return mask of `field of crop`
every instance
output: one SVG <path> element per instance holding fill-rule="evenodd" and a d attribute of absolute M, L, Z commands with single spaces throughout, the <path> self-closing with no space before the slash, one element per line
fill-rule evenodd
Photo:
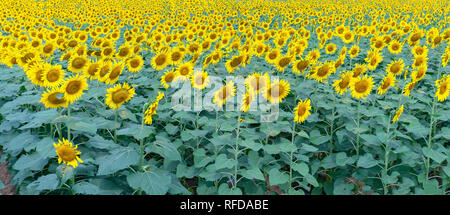
<path fill-rule="evenodd" d="M 258 195 L 410 195 L 421 194 L 444 195 L 450 191 L 450 109 L 448 101 L 450 90 L 449 62 L 450 56 L 450 8 L 446 0 L 337 0 L 306 1 L 302 0 L 271 1 L 267 0 L 26 0 L 1 0 L 0 6 L 0 162 L 6 162 L 15 194 L 25 195 L 65 194 L 162 195 L 166 194 L 201 195 L 217 194 Z M 0 179 L 0 191 L 8 184 Z"/>

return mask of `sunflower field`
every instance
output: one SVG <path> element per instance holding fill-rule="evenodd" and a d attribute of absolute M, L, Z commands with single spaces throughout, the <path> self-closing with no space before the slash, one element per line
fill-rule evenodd
<path fill-rule="evenodd" d="M 87 0 L 1 0 L 0 5 L 0 162 L 7 162 L 15 192 L 22 195 L 77 195 L 163 195 L 167 194 L 196 195 L 286 195 L 446 195 L 450 189 L 450 109 L 448 101 L 450 90 L 450 28 L 449 5 L 447 0 L 315 0 Z M 0 190 L 5 186 L 0 180 Z"/>

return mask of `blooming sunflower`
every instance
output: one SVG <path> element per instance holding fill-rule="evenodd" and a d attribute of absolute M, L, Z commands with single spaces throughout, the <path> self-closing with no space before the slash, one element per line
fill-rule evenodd
<path fill-rule="evenodd" d="M 193 72 L 194 68 L 194 64 L 191 62 L 187 62 L 180 64 L 176 69 L 176 71 L 175 80 L 173 81 L 184 80 L 182 81 L 190 79 L 190 77 Z"/>
<path fill-rule="evenodd" d="M 398 59 L 400 60 L 395 60 L 388 64 L 387 68 L 387 72 L 390 73 L 394 74 L 396 76 L 401 75 L 403 71 L 405 65 L 402 59 Z"/>
<path fill-rule="evenodd" d="M 409 96 L 411 92 L 414 88 L 416 83 L 415 81 L 412 81 L 408 83 L 404 86 L 403 91 L 403 95 L 405 96 Z"/>
<path fill-rule="evenodd" d="M 335 72 L 335 68 L 333 62 L 327 61 L 328 62 L 321 63 L 321 64 L 317 66 L 313 66 L 312 69 L 310 76 L 315 79 L 319 82 L 323 82 L 324 80 L 328 78 L 329 75 L 334 73 Z"/>
<path fill-rule="evenodd" d="M 325 49 L 326 53 L 330 55 L 335 53 L 335 52 L 337 48 L 335 44 L 334 43 L 330 43 L 326 45 Z"/>
<path fill-rule="evenodd" d="M 124 85 L 118 84 L 111 88 L 107 89 L 106 99 L 105 101 L 108 106 L 112 109 L 118 109 L 124 102 L 128 102 L 134 96 L 135 92 L 134 88 L 133 88 L 126 83 L 122 83 Z"/>
<path fill-rule="evenodd" d="M 426 45 L 420 46 L 419 47 L 418 45 L 414 47 L 411 51 L 414 57 L 417 58 L 418 56 L 422 56 L 426 57 L 428 55 L 428 51 L 429 51 Z"/>
<path fill-rule="evenodd" d="M 285 80 L 279 80 L 277 79 L 266 88 L 265 89 L 263 93 L 263 97 L 267 99 L 270 103 L 277 103 L 282 102 L 282 98 L 283 99 L 289 94 L 290 90 L 290 83 Z"/>
<path fill-rule="evenodd" d="M 361 75 L 365 73 L 367 69 L 366 65 L 356 64 L 352 71 L 353 78 L 359 77 Z"/>
<path fill-rule="evenodd" d="M 225 65 L 228 72 L 229 73 L 233 73 L 236 68 L 244 61 L 244 56 L 242 55 L 237 55 L 239 56 L 234 56 L 229 60 L 227 61 Z"/>
<path fill-rule="evenodd" d="M 72 103 L 83 95 L 83 91 L 88 89 L 87 79 L 86 76 L 77 74 L 77 75 L 71 77 L 62 83 L 61 89 L 64 91 L 64 95 L 66 99 L 67 99 L 69 103 Z"/>
<path fill-rule="evenodd" d="M 399 54 L 402 50 L 402 46 L 404 45 L 397 40 L 392 40 L 388 47 L 389 52 L 393 54 Z"/>
<path fill-rule="evenodd" d="M 333 84 L 335 91 L 341 95 L 346 92 L 351 83 L 353 78 L 352 73 L 351 71 L 345 71 L 340 74 L 341 79 L 336 80 Z"/>
<path fill-rule="evenodd" d="M 427 69 L 427 65 L 423 65 L 419 67 L 411 73 L 411 77 L 413 80 L 413 81 L 417 82 L 421 80 L 425 77 Z"/>
<path fill-rule="evenodd" d="M 128 59 L 126 64 L 128 69 L 128 71 L 133 72 L 137 72 L 141 70 L 144 64 L 144 61 L 141 55 L 136 55 Z"/>
<path fill-rule="evenodd" d="M 176 77 L 177 73 L 173 70 L 169 71 L 166 71 L 164 75 L 162 76 L 161 77 L 161 82 L 160 80 L 162 87 L 163 85 L 166 89 L 167 88 L 170 86 L 168 84 L 172 83 Z"/>
<path fill-rule="evenodd" d="M 426 65 L 427 65 L 428 57 L 427 57 L 423 55 L 419 56 L 417 56 L 414 60 L 414 61 L 411 67 L 414 69 L 415 69 L 421 66 Z"/>
<path fill-rule="evenodd" d="M 248 90 L 255 91 L 256 93 L 257 94 L 270 85 L 270 79 L 268 74 L 266 72 L 264 75 L 260 73 L 253 73 L 245 79 L 245 84 Z"/>
<path fill-rule="evenodd" d="M 69 69 L 71 72 L 78 73 L 82 72 L 87 66 L 89 62 L 89 60 L 84 56 L 72 55 L 69 61 L 68 71 Z"/>
<path fill-rule="evenodd" d="M 350 86 L 352 93 L 351 92 L 353 98 L 360 99 L 365 99 L 370 93 L 374 85 L 373 78 L 369 76 L 365 75 L 362 77 L 357 77 L 354 79 L 353 80 Z"/>
<path fill-rule="evenodd" d="M 389 88 L 394 86 L 396 82 L 396 76 L 391 73 L 386 73 L 388 74 L 384 76 L 383 80 L 378 88 L 377 93 L 380 95 L 384 94 L 388 89 Z"/>
<path fill-rule="evenodd" d="M 104 82 L 107 84 L 113 84 L 117 82 L 118 80 L 120 75 L 121 75 L 124 68 L 124 66 L 123 62 L 113 62 L 111 66 L 111 70 L 109 72 L 106 76 L 106 78 Z"/>
<path fill-rule="evenodd" d="M 343 42 L 348 44 L 349 43 L 353 42 L 354 41 L 355 35 L 352 31 L 346 31 L 342 34 L 341 38 Z"/>
<path fill-rule="evenodd" d="M 265 58 L 266 62 L 271 63 L 269 64 L 274 64 L 279 56 L 281 55 L 281 51 L 278 49 L 274 49 L 270 50 L 266 55 Z"/>
<path fill-rule="evenodd" d="M 437 87 L 435 95 L 435 97 L 437 97 L 439 102 L 441 102 L 447 99 L 447 98 L 450 93 L 450 77 L 449 75 L 445 75 L 440 79 L 435 81 L 435 86 Z"/>
<path fill-rule="evenodd" d="M 392 120 L 393 124 L 394 123 L 399 120 L 399 118 L 401 115 L 404 109 L 404 105 L 401 105 L 399 109 L 397 110 L 395 115 Z"/>
<path fill-rule="evenodd" d="M 42 94 L 42 96 L 40 100 L 40 102 L 42 102 L 46 108 L 55 108 L 66 107 L 68 106 L 68 102 L 65 98 L 64 95 L 64 91 L 63 91 L 59 88 L 54 88 L 49 90 L 48 90 Z"/>
<path fill-rule="evenodd" d="M 235 85 L 233 81 L 229 81 L 225 86 L 215 92 L 214 95 L 213 99 L 213 103 L 216 103 L 218 107 L 221 107 L 227 102 L 225 101 L 232 97 L 235 96 L 235 92 L 236 90 Z"/>
<path fill-rule="evenodd" d="M 299 75 L 301 71 L 301 73 L 304 74 L 305 70 L 310 66 L 311 61 L 307 58 L 304 59 L 302 58 L 298 60 L 293 62 L 293 66 L 292 71 L 298 75 Z"/>
<path fill-rule="evenodd" d="M 43 80 L 44 73 L 46 70 L 48 66 L 47 66 L 44 64 L 39 64 L 32 66 L 26 73 L 27 76 L 32 83 L 40 86 L 44 86 L 45 82 Z"/>
<path fill-rule="evenodd" d="M 247 112 L 250 108 L 250 106 L 253 102 L 254 101 L 256 96 L 255 91 L 251 90 L 247 90 L 247 92 L 243 97 L 241 102 L 241 106 L 240 110 L 243 112 Z"/>
<path fill-rule="evenodd" d="M 278 71 L 283 72 L 284 72 L 284 69 L 291 63 L 292 57 L 292 56 L 287 55 L 289 56 L 279 56 L 278 60 L 277 58 L 275 62 L 275 67 L 276 67 Z"/>
<path fill-rule="evenodd" d="M 310 114 L 311 107 L 310 103 L 310 99 L 306 99 L 305 101 L 300 100 L 297 105 L 294 109 L 295 119 L 294 117 L 294 122 L 301 123 L 303 123 Z"/>
<path fill-rule="evenodd" d="M 93 61 L 95 62 L 89 62 L 87 66 L 86 72 L 84 74 L 91 80 L 97 79 L 98 77 L 98 73 L 100 70 L 100 66 L 101 66 L 99 62 L 97 61 Z"/>
<path fill-rule="evenodd" d="M 152 58 L 152 62 L 151 64 L 154 69 L 159 71 L 160 70 L 164 69 L 169 63 L 170 65 L 170 58 L 167 52 L 161 52 L 157 54 Z"/>
<path fill-rule="evenodd" d="M 49 65 L 47 69 L 44 70 L 42 79 L 45 87 L 56 87 L 60 86 L 64 79 L 65 74 L 63 70 L 61 65 Z"/>
<path fill-rule="evenodd" d="M 194 72 L 192 76 L 191 77 L 191 83 L 193 87 L 197 89 L 202 90 L 209 85 L 210 80 L 209 77 L 208 73 L 206 71 L 202 72 L 197 71 L 199 72 Z"/>
<path fill-rule="evenodd" d="M 78 155 L 82 153 L 76 149 L 79 146 L 73 146 L 73 144 L 68 140 L 64 138 L 62 140 L 58 140 L 58 144 L 54 143 L 53 144 L 56 149 L 56 152 L 58 156 L 58 163 L 62 162 L 75 168 L 78 166 L 78 163 L 83 163 L 83 162 Z"/>
<path fill-rule="evenodd" d="M 159 92 L 158 91 L 158 95 L 155 101 L 148 107 L 144 113 L 144 122 L 149 125 L 151 125 L 153 122 L 152 116 L 156 114 L 156 111 L 158 107 L 159 103 L 159 101 L 163 98 L 164 94 L 165 93 Z"/>

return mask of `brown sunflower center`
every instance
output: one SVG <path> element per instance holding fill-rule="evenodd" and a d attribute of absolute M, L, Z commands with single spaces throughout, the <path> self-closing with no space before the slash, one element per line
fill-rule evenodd
<path fill-rule="evenodd" d="M 270 89 L 270 93 L 271 97 L 273 97 L 278 98 L 285 90 L 283 86 L 278 84 L 274 86 Z"/>
<path fill-rule="evenodd" d="M 345 77 L 340 81 L 342 82 L 339 82 L 339 86 L 342 90 L 343 89 L 347 88 L 350 82 L 350 80 L 347 76 Z"/>
<path fill-rule="evenodd" d="M 51 44 L 47 44 L 49 45 L 45 45 L 43 49 L 43 52 L 47 54 L 51 53 L 53 50 L 53 45 Z"/>
<path fill-rule="evenodd" d="M 176 61 L 175 62 L 179 60 L 181 57 L 181 53 L 179 52 L 173 52 L 171 55 L 172 61 Z"/>
<path fill-rule="evenodd" d="M 187 67 L 184 67 L 180 68 L 180 74 L 184 76 L 188 75 L 189 73 L 189 68 Z"/>
<path fill-rule="evenodd" d="M 167 73 L 169 74 L 165 75 L 165 79 L 164 77 L 165 82 L 170 82 L 168 83 L 172 82 L 175 76 L 173 73 Z"/>
<path fill-rule="evenodd" d="M 364 80 L 361 80 L 355 83 L 355 88 L 356 92 L 361 93 L 363 93 L 367 91 L 368 87 L 368 82 Z"/>
<path fill-rule="evenodd" d="M 126 47 L 121 49 L 120 49 L 118 54 L 120 57 L 124 57 L 128 56 L 129 52 L 130 54 L 130 49 Z"/>
<path fill-rule="evenodd" d="M 298 116 L 303 116 L 306 112 L 306 107 L 302 105 L 299 107 L 298 108 L 297 112 Z"/>
<path fill-rule="evenodd" d="M 54 82 L 58 80 L 60 76 L 60 74 L 59 70 L 53 69 L 54 70 L 50 70 L 47 74 L 47 80 L 50 82 Z"/>
<path fill-rule="evenodd" d="M 230 62 L 230 66 L 233 67 L 237 67 L 242 61 L 242 56 L 238 56 L 240 57 L 235 58 Z"/>
<path fill-rule="evenodd" d="M 329 69 L 328 65 L 323 65 L 325 66 L 320 67 L 317 72 L 317 75 L 320 77 L 324 77 L 328 74 L 329 70 Z"/>
<path fill-rule="evenodd" d="M 442 83 L 439 87 L 439 94 L 441 95 L 445 94 L 445 93 L 447 90 L 448 85 L 447 82 Z"/>
<path fill-rule="evenodd" d="M 140 63 L 139 59 L 132 59 L 130 62 L 130 66 L 133 68 L 135 68 L 139 67 Z"/>
<path fill-rule="evenodd" d="M 82 85 L 81 81 L 77 80 L 74 80 L 69 82 L 66 88 L 66 92 L 69 94 L 76 94 L 81 89 L 81 85 Z"/>
<path fill-rule="evenodd" d="M 119 104 L 123 102 L 127 99 L 128 99 L 129 95 L 129 94 L 128 90 L 121 88 L 123 89 L 120 89 L 112 93 L 112 100 L 115 104 Z"/>
<path fill-rule="evenodd" d="M 308 67 L 309 63 L 309 61 L 307 60 L 301 60 L 297 65 L 297 69 L 301 71 L 302 71 Z"/>
<path fill-rule="evenodd" d="M 120 66 L 116 66 L 116 67 L 112 69 L 109 75 L 110 80 L 111 79 L 113 79 L 117 78 L 120 74 L 122 70 L 122 67 Z"/>
<path fill-rule="evenodd" d="M 400 72 L 401 68 L 400 64 L 397 63 L 393 64 L 390 68 L 390 72 L 394 74 L 396 74 Z"/>
<path fill-rule="evenodd" d="M 411 38 L 411 41 L 414 42 L 415 42 L 420 39 L 421 35 L 420 33 L 414 33 Z"/>
<path fill-rule="evenodd" d="M 72 63 L 72 67 L 76 69 L 80 69 L 84 67 L 86 65 L 87 61 L 87 60 L 81 57 L 78 57 L 74 59 Z"/>
<path fill-rule="evenodd" d="M 57 92 L 54 93 L 49 95 L 47 100 L 51 103 L 56 105 L 65 103 L 66 102 L 65 98 L 61 96 L 61 98 L 58 98 L 58 95 L 59 97 L 61 93 Z"/>
<path fill-rule="evenodd" d="M 157 57 L 155 60 L 156 65 L 160 66 L 165 64 L 166 60 L 166 55 L 163 54 L 158 56 Z"/>
<path fill-rule="evenodd" d="M 278 64 L 279 66 L 284 68 L 285 67 L 289 64 L 291 59 L 288 57 L 284 57 L 286 58 L 282 58 L 279 62 Z"/>
<path fill-rule="evenodd" d="M 89 75 L 94 76 L 98 70 L 99 69 L 99 65 L 97 64 L 92 64 L 88 67 L 87 71 Z"/>
<path fill-rule="evenodd" d="M 76 155 L 74 150 L 71 148 L 67 146 L 62 146 L 58 148 L 57 151 L 58 156 L 61 157 L 62 160 L 68 162 L 72 161 L 76 159 Z"/>
<path fill-rule="evenodd" d="M 269 55 L 269 59 L 271 59 L 272 60 L 277 58 L 277 53 L 275 52 L 271 52 Z"/>

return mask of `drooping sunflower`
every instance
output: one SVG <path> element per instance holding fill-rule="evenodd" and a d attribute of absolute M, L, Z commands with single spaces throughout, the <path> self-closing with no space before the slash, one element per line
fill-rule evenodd
<path fill-rule="evenodd" d="M 199 72 L 194 72 L 191 77 L 191 83 L 193 87 L 197 89 L 202 90 L 209 85 L 210 81 L 208 73 L 205 71 L 202 72 L 198 71 Z"/>
<path fill-rule="evenodd" d="M 360 99 L 365 99 L 370 93 L 374 85 L 373 78 L 369 76 L 365 75 L 362 77 L 357 77 L 354 79 L 353 80 L 350 86 L 352 93 L 351 92 L 353 98 Z"/>
<path fill-rule="evenodd" d="M 127 60 L 126 65 L 127 65 L 128 71 L 133 72 L 137 72 L 141 70 L 144 64 L 144 61 L 141 55 L 136 55 Z"/>
<path fill-rule="evenodd" d="M 87 77 L 83 75 L 78 74 L 76 75 L 71 77 L 62 83 L 61 89 L 64 91 L 64 95 L 66 99 L 67 99 L 69 103 L 72 103 L 83 95 L 83 90 L 88 90 Z"/>
<path fill-rule="evenodd" d="M 362 64 L 356 64 L 352 71 L 353 78 L 359 77 L 359 76 L 364 74 L 365 73 L 367 69 L 366 65 Z"/>
<path fill-rule="evenodd" d="M 213 103 L 216 103 L 218 107 L 222 107 L 226 102 L 228 99 L 234 96 L 235 96 L 235 92 L 236 90 L 235 85 L 233 81 L 229 81 L 225 86 L 215 92 L 214 95 L 213 99 Z"/>
<path fill-rule="evenodd" d="M 447 98 L 450 93 L 450 77 L 449 75 L 445 75 L 440 79 L 435 81 L 435 86 L 437 87 L 435 95 L 435 97 L 437 97 L 439 102 L 441 102 L 447 99 Z"/>
<path fill-rule="evenodd" d="M 401 105 L 399 109 L 397 110 L 395 115 L 392 120 L 393 124 L 394 123 L 399 120 L 399 118 L 401 115 L 404 109 L 404 105 Z"/>
<path fill-rule="evenodd" d="M 40 100 L 40 102 L 42 102 L 46 108 L 55 108 L 66 107 L 68 106 L 68 102 L 66 98 L 64 96 L 64 91 L 63 91 L 59 88 L 54 88 L 49 90 L 48 90 L 42 94 L 42 96 Z"/>
<path fill-rule="evenodd" d="M 353 77 L 353 75 L 351 71 L 345 71 L 340 74 L 341 79 L 336 80 L 333 84 L 334 88 L 336 92 L 337 93 L 341 95 L 346 92 L 350 85 L 352 81 Z"/>
<path fill-rule="evenodd" d="M 388 74 L 384 76 L 383 80 L 378 88 L 377 93 L 380 95 L 384 94 L 388 89 L 389 88 L 394 86 L 396 82 L 396 78 L 394 74 L 390 73 L 386 73 Z"/>
<path fill-rule="evenodd" d="M 64 79 L 65 74 L 63 70 L 61 65 L 50 65 L 44 70 L 42 79 L 45 87 L 56 87 L 60 86 Z"/>
<path fill-rule="evenodd" d="M 294 122 L 299 123 L 303 123 L 310 114 L 311 107 L 310 103 L 310 99 L 306 99 L 305 101 L 300 100 L 297 105 L 294 109 L 295 119 L 294 117 Z"/>
<path fill-rule="evenodd" d="M 274 81 L 266 88 L 265 89 L 263 93 L 263 97 L 269 101 L 271 103 L 279 103 L 289 94 L 290 90 L 290 83 L 285 80 L 278 80 L 278 79 Z"/>
<path fill-rule="evenodd" d="M 112 109 L 117 109 L 124 103 L 129 101 L 135 94 L 135 89 L 130 86 L 126 83 L 122 83 L 124 85 L 118 84 L 111 88 L 107 89 L 107 92 L 105 101 L 108 106 Z"/>
<path fill-rule="evenodd" d="M 387 72 L 390 73 L 394 74 L 396 76 L 401 75 L 403 71 L 405 65 L 402 59 L 398 59 L 400 60 L 395 60 L 388 64 L 387 68 Z"/>
<path fill-rule="evenodd" d="M 250 106 L 253 102 L 254 101 L 256 96 L 255 91 L 251 90 L 247 90 L 247 92 L 243 97 L 241 102 L 241 106 L 240 110 L 243 112 L 247 112 L 250 108 Z"/>
<path fill-rule="evenodd" d="M 164 75 L 162 76 L 161 77 L 161 81 L 160 81 L 162 86 L 165 86 L 163 87 L 168 88 L 170 83 L 172 83 L 176 77 L 177 73 L 173 70 L 169 71 L 166 71 Z"/>
<path fill-rule="evenodd" d="M 153 123 L 153 119 L 152 116 L 156 114 L 156 111 L 158 107 L 159 103 L 160 100 L 164 97 L 164 93 L 160 92 L 158 92 L 158 95 L 155 101 L 148 107 L 144 113 L 144 122 L 149 125 L 150 125 Z"/>
<path fill-rule="evenodd" d="M 152 62 L 151 64 L 154 69 L 159 71 L 160 70 L 164 69 L 169 63 L 170 65 L 170 58 L 167 52 L 161 52 L 157 54 L 152 58 Z"/>
<path fill-rule="evenodd" d="M 58 156 L 58 161 L 59 165 L 62 162 L 75 168 L 78 166 L 78 163 L 83 163 L 83 162 L 78 155 L 82 153 L 76 149 L 79 146 L 73 146 L 73 144 L 68 140 L 64 138 L 62 140 L 58 140 L 58 143 L 53 143 L 53 145 L 56 149 L 56 152 Z"/>

